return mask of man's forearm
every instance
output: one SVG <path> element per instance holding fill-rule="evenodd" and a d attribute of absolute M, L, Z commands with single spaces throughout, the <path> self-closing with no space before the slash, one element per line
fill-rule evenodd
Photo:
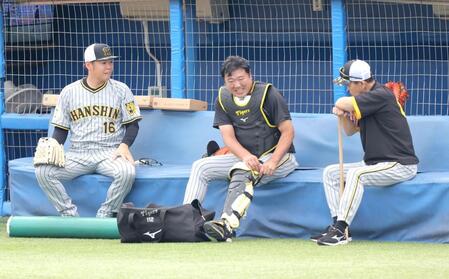
<path fill-rule="evenodd" d="M 354 107 L 352 99 L 352 97 L 340 97 L 335 104 L 336 107 L 347 112 L 352 112 L 354 111 Z"/>
<path fill-rule="evenodd" d="M 137 136 L 139 130 L 139 126 L 137 121 L 135 121 L 125 125 L 126 127 L 125 135 L 124 136 L 122 140 L 122 143 L 127 145 L 127 147 L 131 146 Z"/>
<path fill-rule="evenodd" d="M 60 144 L 64 144 L 67 138 L 68 134 L 68 130 L 63 129 L 58 127 L 55 127 L 52 137 Z"/>
<path fill-rule="evenodd" d="M 355 123 L 349 119 L 350 118 L 343 116 L 339 116 L 342 117 L 343 117 L 343 127 L 345 131 L 346 135 L 350 136 L 354 134 L 359 131 L 359 130 Z"/>
<path fill-rule="evenodd" d="M 241 159 L 251 154 L 248 150 L 243 147 L 236 139 L 228 138 L 223 138 L 223 140 L 226 146 L 229 147 L 230 151 L 236 156 Z"/>
<path fill-rule="evenodd" d="M 289 132 L 287 133 L 282 133 L 276 148 L 272 155 L 271 160 L 275 161 L 277 163 L 281 162 L 280 161 L 289 150 L 292 144 L 294 136 L 294 132 Z"/>

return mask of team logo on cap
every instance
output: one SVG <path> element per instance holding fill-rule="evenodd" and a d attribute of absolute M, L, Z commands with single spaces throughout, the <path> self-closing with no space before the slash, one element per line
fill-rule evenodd
<path fill-rule="evenodd" d="M 104 57 L 107 57 L 112 56 L 112 53 L 110 48 L 109 47 L 105 47 L 102 49 Z"/>
<path fill-rule="evenodd" d="M 136 112 L 136 107 L 134 103 L 135 102 L 130 102 L 125 104 L 126 109 L 130 115 L 134 115 Z"/>

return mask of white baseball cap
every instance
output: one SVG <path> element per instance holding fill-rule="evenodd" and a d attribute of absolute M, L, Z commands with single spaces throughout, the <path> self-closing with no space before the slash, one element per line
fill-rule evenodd
<path fill-rule="evenodd" d="M 84 56 L 84 62 L 91 62 L 95 61 L 108 60 L 118 58 L 118 56 L 113 56 L 111 49 L 107 44 L 102 44 L 96 43 L 89 46 L 85 49 Z"/>
<path fill-rule="evenodd" d="M 350 81 L 363 81 L 373 77 L 370 66 L 368 63 L 362 60 L 350 60 L 339 70 L 340 76 L 335 79 L 334 78 L 334 82 L 340 85 L 348 84 Z"/>

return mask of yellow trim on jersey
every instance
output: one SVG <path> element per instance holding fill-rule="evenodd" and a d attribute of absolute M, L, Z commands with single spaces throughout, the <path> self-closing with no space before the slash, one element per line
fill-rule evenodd
<path fill-rule="evenodd" d="M 289 161 L 289 160 L 292 155 L 291 153 L 286 153 L 283 158 L 285 158 L 285 160 L 284 160 L 277 165 L 276 169 L 280 167 L 288 161 Z"/>
<path fill-rule="evenodd" d="M 250 96 L 254 91 L 256 83 L 254 80 L 253 83 L 249 93 Z"/>
<path fill-rule="evenodd" d="M 277 144 L 271 148 L 263 153 L 264 154 L 262 154 L 258 157 L 261 158 L 261 157 L 266 155 L 270 153 L 276 149 L 277 145 Z"/>
<path fill-rule="evenodd" d="M 70 129 L 70 128 L 63 126 L 53 123 L 50 123 L 56 127 L 60 128 L 61 129 L 69 131 Z"/>
<path fill-rule="evenodd" d="M 401 113 L 405 118 L 406 116 L 406 115 L 402 107 L 398 101 L 396 101 L 396 102 L 399 107 Z"/>
<path fill-rule="evenodd" d="M 393 164 L 389 166 L 379 166 L 382 167 L 378 169 L 374 169 L 367 171 L 363 172 L 359 175 L 357 177 L 356 181 L 356 185 L 359 184 L 360 178 L 361 176 L 365 174 L 377 172 L 386 170 L 390 169 L 394 167 L 399 163 L 396 162 L 390 162 Z M 354 201 L 355 195 L 357 191 L 357 187 L 354 187 L 354 190 L 351 197 L 348 209 L 345 215 L 344 219 L 346 222 L 350 210 Z M 370 166 L 365 166 L 368 167 Z"/>
<path fill-rule="evenodd" d="M 282 158 L 280 163 L 279 162 L 276 168 L 277 169 L 283 165 L 288 161 L 289 161 L 292 155 L 291 153 L 287 153 L 282 157 L 284 158 Z M 286 160 L 282 160 L 282 159 L 284 159 Z"/>
<path fill-rule="evenodd" d="M 357 120 L 360 120 L 362 117 L 360 110 L 354 96 L 352 96 L 351 98 L 350 96 L 354 109 L 355 115 Z"/>
<path fill-rule="evenodd" d="M 138 120 L 140 120 L 144 117 L 140 116 L 139 116 L 134 118 L 133 118 L 127 121 L 122 122 L 122 126 L 124 124 L 128 124 Z"/>
<path fill-rule="evenodd" d="M 268 118 L 263 110 L 263 106 L 265 101 L 265 98 L 269 88 L 272 84 L 268 83 L 267 83 L 263 94 L 262 99 L 260 106 L 260 110 L 263 117 L 267 125 L 271 128 L 275 128 L 277 126 L 272 124 L 271 124 L 268 119 Z"/>
<path fill-rule="evenodd" d="M 83 87 L 84 88 L 89 91 L 93 93 L 97 93 L 98 92 L 104 88 L 106 87 L 107 83 L 108 82 L 106 82 L 98 87 L 99 88 L 95 88 L 95 89 L 90 87 L 89 85 L 88 87 L 87 80 L 86 82 L 84 78 L 81 82 L 81 83 Z"/>
<path fill-rule="evenodd" d="M 218 100 L 220 105 L 224 112 L 227 112 L 222 102 L 221 96 L 222 88 L 224 87 L 220 87 L 218 95 Z"/>

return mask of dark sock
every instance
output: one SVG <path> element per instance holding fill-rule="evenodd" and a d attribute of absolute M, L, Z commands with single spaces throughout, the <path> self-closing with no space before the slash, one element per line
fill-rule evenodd
<path fill-rule="evenodd" d="M 337 221 L 337 216 L 334 216 L 332 217 L 333 221 L 333 222 L 334 227 Z"/>
<path fill-rule="evenodd" d="M 340 231 L 344 233 L 345 231 L 348 226 L 348 224 L 344 221 L 337 221 L 335 225 L 336 228 L 340 230 Z"/>

